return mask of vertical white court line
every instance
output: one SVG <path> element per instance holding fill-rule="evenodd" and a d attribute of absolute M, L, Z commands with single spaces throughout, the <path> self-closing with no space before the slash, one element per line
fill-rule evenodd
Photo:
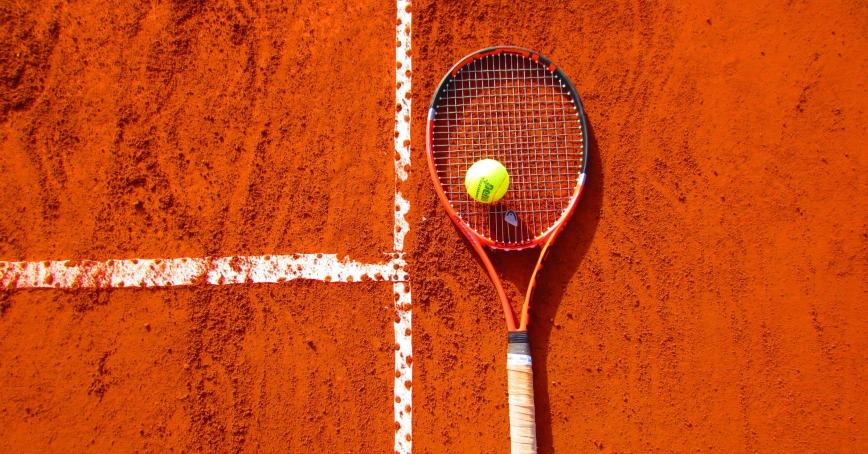
<path fill-rule="evenodd" d="M 411 50 L 411 0 L 397 0 L 396 35 L 396 72 L 395 125 L 394 136 L 395 154 L 394 159 L 396 180 L 394 216 L 394 251 L 400 258 L 403 254 L 405 237 L 410 229 L 406 217 L 410 207 L 409 201 L 402 196 L 401 189 L 403 183 L 407 181 L 410 167 L 411 81 L 412 73 Z M 393 324 L 395 340 L 394 416 L 395 422 L 394 449 L 396 453 L 407 454 L 412 453 L 412 377 L 413 379 L 411 296 L 410 285 L 408 281 L 393 283 L 395 299 L 395 319 Z"/>

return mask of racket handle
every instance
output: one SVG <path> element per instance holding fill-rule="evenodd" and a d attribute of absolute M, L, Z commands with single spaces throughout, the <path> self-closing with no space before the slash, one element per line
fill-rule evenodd
<path fill-rule="evenodd" d="M 510 424 L 511 454 L 537 453 L 533 382 L 532 363 L 527 332 L 523 331 L 509 332 L 509 341 L 507 359 L 509 412 Z"/>

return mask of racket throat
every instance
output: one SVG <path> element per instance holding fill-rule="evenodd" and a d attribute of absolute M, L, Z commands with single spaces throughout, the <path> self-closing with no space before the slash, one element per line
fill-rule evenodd
<path fill-rule="evenodd" d="M 529 314 L 530 306 L 536 284 L 537 275 L 542 268 L 550 247 L 553 242 L 556 235 L 556 231 L 548 237 L 541 250 L 534 269 L 531 276 L 519 317 L 518 324 L 518 331 L 526 331 L 529 323 Z"/>

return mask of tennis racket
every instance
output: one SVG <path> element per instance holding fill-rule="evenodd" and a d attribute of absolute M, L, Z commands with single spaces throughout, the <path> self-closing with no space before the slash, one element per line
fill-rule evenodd
<path fill-rule="evenodd" d="M 585 181 L 588 151 L 587 124 L 581 101 L 572 83 L 550 60 L 533 51 L 515 47 L 494 47 L 477 51 L 456 63 L 441 81 L 434 95 L 428 116 L 427 131 L 427 160 L 436 191 L 449 216 L 478 254 L 495 288 L 502 305 L 508 330 L 507 370 L 511 453 L 536 453 L 536 433 L 531 354 L 528 334 L 529 306 L 537 275 L 552 243 L 577 205 Z M 540 254 L 532 273 L 518 320 L 506 295 L 501 281 L 486 252 L 486 248 L 513 250 L 540 247 Z M 482 204 L 472 199 L 464 187 L 465 174 L 472 163 L 485 158 L 496 159 L 505 165 L 509 173 L 510 186 L 503 199 L 495 204 Z"/>

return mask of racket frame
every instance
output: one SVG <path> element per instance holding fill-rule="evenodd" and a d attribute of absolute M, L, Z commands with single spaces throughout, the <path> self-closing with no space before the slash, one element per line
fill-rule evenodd
<path fill-rule="evenodd" d="M 508 331 L 513 332 L 526 332 L 529 320 L 529 304 L 536 282 L 536 275 L 542 267 L 550 246 L 563 228 L 575 209 L 581 196 L 586 178 L 589 144 L 587 121 L 582 102 L 571 80 L 549 59 L 534 51 L 524 48 L 512 46 L 497 46 L 479 50 L 466 56 L 453 65 L 439 83 L 431 102 L 428 114 L 426 132 L 426 152 L 429 169 L 439 199 L 451 220 L 468 240 L 480 258 L 491 280 L 502 303 Z M 512 244 L 495 241 L 480 234 L 462 221 L 448 199 L 437 173 L 437 168 L 434 161 L 434 135 L 435 115 L 438 102 L 445 91 L 448 84 L 462 68 L 471 64 L 477 60 L 501 54 L 511 54 L 531 59 L 542 64 L 561 81 L 569 92 L 576 107 L 583 134 L 582 146 L 583 150 L 582 168 L 570 202 L 558 220 L 544 232 L 531 240 L 520 244 Z M 515 320 L 515 314 L 498 275 L 484 247 L 502 250 L 521 250 L 542 245 L 541 253 L 531 276 L 519 320 Z"/>

